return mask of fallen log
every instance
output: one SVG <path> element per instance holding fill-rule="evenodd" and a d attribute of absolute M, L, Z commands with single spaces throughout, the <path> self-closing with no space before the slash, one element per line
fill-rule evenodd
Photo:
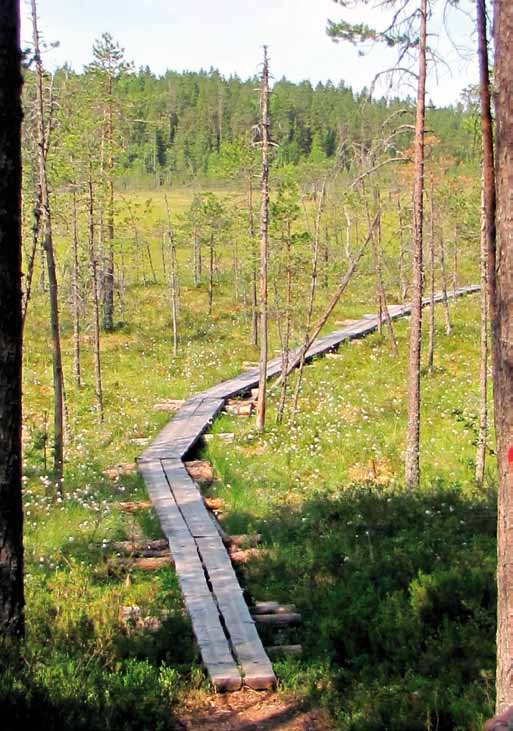
<path fill-rule="evenodd" d="M 212 466 L 207 460 L 191 460 L 183 463 L 190 477 L 201 486 L 210 486 L 214 480 L 214 474 Z"/>
<path fill-rule="evenodd" d="M 277 602 L 273 601 L 267 602 L 256 602 L 254 606 L 250 608 L 250 612 L 255 615 L 270 614 L 290 614 L 296 612 L 296 605 L 294 604 L 281 605 Z"/>
<path fill-rule="evenodd" d="M 249 547 L 255 547 L 262 542 L 262 538 L 261 534 L 240 534 L 230 535 L 225 533 L 225 538 L 224 536 L 223 541 L 228 547 L 233 546 L 242 548 Z"/>
<path fill-rule="evenodd" d="M 225 411 L 232 415 L 249 417 L 253 413 L 254 407 L 254 401 L 238 401 L 232 402 L 228 401 L 225 405 Z"/>
<path fill-rule="evenodd" d="M 254 619 L 257 624 L 269 626 L 284 627 L 300 624 L 302 620 L 302 616 L 298 613 L 275 613 L 271 614 L 254 614 Z"/>
<path fill-rule="evenodd" d="M 228 550 L 230 558 L 233 562 L 241 564 L 245 564 L 262 554 L 257 548 L 251 548 L 243 550 L 231 550 L 228 546 Z"/>
<path fill-rule="evenodd" d="M 158 551 L 169 550 L 168 540 L 165 538 L 160 539 L 143 541 L 120 541 L 104 543 L 102 547 L 106 550 L 115 551 L 127 554 L 132 554 L 135 552 L 149 550 Z"/>
<path fill-rule="evenodd" d="M 155 404 L 154 409 L 155 411 L 174 412 L 178 411 L 184 404 L 185 402 L 184 400 L 171 399 L 165 400 Z"/>
<path fill-rule="evenodd" d="M 136 512 L 140 510 L 146 510 L 152 508 L 152 503 L 149 501 L 131 501 L 127 502 L 120 502 L 116 503 L 117 507 L 123 512 L 131 513 Z"/>
<path fill-rule="evenodd" d="M 302 645 L 298 644 L 294 645 L 280 645 L 270 646 L 266 647 L 266 652 L 272 657 L 280 655 L 284 655 L 295 656 L 297 657 L 302 655 Z"/>
<path fill-rule="evenodd" d="M 112 480 L 116 480 L 120 477 L 134 474 L 136 470 L 136 464 L 132 462 L 130 463 L 121 463 L 113 466 L 104 470 L 103 473 L 105 476 Z"/>
<path fill-rule="evenodd" d="M 120 571 L 142 570 L 143 571 L 155 571 L 170 566 L 174 566 L 174 562 L 169 552 L 166 556 L 154 557 L 128 558 L 119 558 L 107 560 L 108 571 L 114 573 Z"/>
<path fill-rule="evenodd" d="M 218 439 L 226 443 L 232 443 L 235 439 L 235 433 L 223 433 L 207 434 L 203 435 L 204 440 L 208 442 Z"/>
<path fill-rule="evenodd" d="M 211 511 L 219 511 L 223 509 L 225 505 L 224 499 L 219 498 L 203 496 L 203 501 L 207 509 Z"/>

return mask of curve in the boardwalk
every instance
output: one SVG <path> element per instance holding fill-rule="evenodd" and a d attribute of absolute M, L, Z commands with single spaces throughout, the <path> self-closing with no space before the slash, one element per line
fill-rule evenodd
<path fill-rule="evenodd" d="M 235 690 L 244 685 L 256 689 L 272 688 L 276 681 L 272 666 L 259 637 L 222 539 L 204 504 L 200 491 L 185 469 L 183 459 L 220 412 L 228 398 L 243 394 L 258 385 L 259 373 L 256 367 L 206 390 L 189 399 L 151 443 L 138 460 L 138 466 L 167 539 L 186 606 L 203 663 L 217 690 Z M 365 336 L 378 328 L 378 316 L 367 316 L 350 325 L 314 340 L 306 355 L 307 360 L 335 349 L 343 342 Z M 478 292 L 480 287 L 474 285 L 458 289 L 446 295 L 438 293 L 434 302 Z M 394 319 L 411 314 L 411 305 L 396 305 L 389 307 L 390 318 Z M 281 373 L 281 357 L 269 362 L 267 371 L 268 379 Z M 422 306 L 427 306 L 431 299 L 425 298 Z"/>

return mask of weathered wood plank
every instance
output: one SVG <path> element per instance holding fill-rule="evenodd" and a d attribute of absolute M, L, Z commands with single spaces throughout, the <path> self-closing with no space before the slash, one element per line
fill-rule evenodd
<path fill-rule="evenodd" d="M 194 539 L 170 489 L 162 464 L 158 462 L 142 462 L 139 467 L 165 534 L 167 538 L 187 610 L 191 619 L 193 630 L 204 665 L 215 687 L 219 690 L 234 690 L 240 688 L 242 683 L 241 673 L 233 656 L 230 645 L 220 620 L 219 610 L 207 582 L 204 569 Z M 181 462 L 181 469 L 193 486 Z"/>
<path fill-rule="evenodd" d="M 195 484 L 190 477 L 181 461 L 164 459 L 161 463 L 171 492 L 185 522 L 193 538 L 209 536 L 218 537 L 218 533 L 204 504 L 202 496 Z"/>

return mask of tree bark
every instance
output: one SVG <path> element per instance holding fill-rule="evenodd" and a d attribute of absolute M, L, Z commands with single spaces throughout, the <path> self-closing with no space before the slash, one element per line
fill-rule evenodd
<path fill-rule="evenodd" d="M 22 337 L 21 246 L 21 92 L 22 85 L 21 67 L 19 3 L 15 0 L 0 0 L 0 637 L 21 637 L 24 633 L 23 546 L 22 478 L 22 448 L 21 435 L 22 413 Z"/>
<path fill-rule="evenodd" d="M 405 463 L 405 484 L 411 489 L 418 487 L 420 479 L 420 378 L 422 319 L 423 258 L 424 173 L 425 143 L 426 53 L 427 23 L 427 0 L 421 0 L 420 15 L 419 50 L 419 71 L 416 113 L 415 152 L 415 177 L 413 201 L 413 230 L 414 234 L 412 264 L 412 294 L 410 334 L 408 407 L 408 418 Z"/>

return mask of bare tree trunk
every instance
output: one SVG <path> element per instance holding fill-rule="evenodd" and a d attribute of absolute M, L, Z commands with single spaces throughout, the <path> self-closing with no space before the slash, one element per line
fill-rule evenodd
<path fill-rule="evenodd" d="M 0 248 L 0 638 L 15 638 L 24 636 L 23 539 L 22 479 L 22 345 L 21 276 L 21 190 L 22 178 L 21 155 L 21 123 L 22 119 L 21 96 L 22 81 L 21 68 L 19 3 L 15 0 L 0 0 L 0 116 L 0 240 L 2 244 Z"/>
<path fill-rule="evenodd" d="M 441 280 L 443 296 L 444 310 L 446 326 L 446 334 L 450 335 L 452 330 L 448 294 L 447 275 L 445 261 L 445 244 L 442 230 L 440 233 L 440 240 L 439 244 L 440 248 L 440 260 Z"/>
<path fill-rule="evenodd" d="M 209 268 L 208 291 L 208 312 L 211 316 L 213 309 L 213 295 L 214 281 L 213 283 L 214 275 L 214 235 L 212 232 L 209 239 Z"/>
<path fill-rule="evenodd" d="M 310 288 L 308 307 L 305 331 L 305 342 L 308 338 L 313 314 L 317 284 L 320 235 L 322 216 L 324 208 L 327 181 L 324 179 L 318 200 L 314 231 Z M 299 396 L 301 390 L 303 373 L 305 362 L 305 351 L 299 364 L 299 370 L 296 382 L 293 404 L 293 412 L 297 413 Z"/>
<path fill-rule="evenodd" d="M 317 337 L 329 318 L 347 287 L 371 239 L 372 232 L 377 222 L 377 217 L 375 217 L 364 242 L 350 263 L 348 268 L 341 281 L 331 298 L 324 312 L 313 326 L 304 343 L 289 364 L 287 372 L 287 377 L 302 361 L 303 363 L 312 344 Z M 282 384 L 283 374 L 278 380 L 278 384 Z"/>
<path fill-rule="evenodd" d="M 257 290 L 257 260 L 256 241 L 254 219 L 253 190 L 252 183 L 251 172 L 248 177 L 248 216 L 250 244 L 251 268 L 251 345 L 258 346 L 258 313 Z"/>
<path fill-rule="evenodd" d="M 39 244 L 39 239 L 41 228 L 41 206 L 38 185 L 37 200 L 34 207 L 34 221 L 32 227 L 32 245 L 27 265 L 27 272 L 24 281 L 24 289 L 22 301 L 22 324 L 24 329 L 29 304 L 31 295 L 33 277 L 36 257 Z"/>
<path fill-rule="evenodd" d="M 418 92 L 417 97 L 415 147 L 415 169 L 413 230 L 414 234 L 412 264 L 412 296 L 410 330 L 408 409 L 408 419 L 405 464 L 405 479 L 407 486 L 411 489 L 418 487 L 420 479 L 420 377 L 422 322 L 423 256 L 424 173 L 424 167 L 426 72 L 427 6 L 427 0 L 421 0 L 420 15 Z"/>
<path fill-rule="evenodd" d="M 264 46 L 264 63 L 261 84 L 261 127 L 262 165 L 261 180 L 260 253 L 260 309 L 259 313 L 260 337 L 259 382 L 256 412 L 256 426 L 258 431 L 263 431 L 265 427 L 266 411 L 266 390 L 268 351 L 268 289 L 267 272 L 269 213 L 269 159 L 270 127 L 269 104 L 269 68 L 267 52 L 267 47 Z"/>
<path fill-rule="evenodd" d="M 166 207 L 168 222 L 169 255 L 170 261 L 169 268 L 170 272 L 169 277 L 173 336 L 173 354 L 176 358 L 178 351 L 178 283 L 177 266 L 176 251 L 173 228 L 172 228 L 170 212 L 167 196 L 165 196 Z"/>
<path fill-rule="evenodd" d="M 286 403 L 288 379 L 288 369 L 290 354 L 291 319 L 292 299 L 292 269 L 291 246 L 292 234 L 290 220 L 287 223 L 287 234 L 285 243 L 286 247 L 286 300 L 285 325 L 282 346 L 282 366 L 280 396 L 276 419 L 277 423 L 281 423 L 283 419 Z"/>
<path fill-rule="evenodd" d="M 350 217 L 345 207 L 344 206 L 343 210 L 346 221 L 346 225 L 345 248 L 345 254 L 348 261 L 351 257 L 351 234 L 352 222 Z"/>
<path fill-rule="evenodd" d="M 400 243 L 399 260 L 399 270 L 400 292 L 401 300 L 404 304 L 407 296 L 408 287 L 405 272 L 405 262 L 406 254 L 405 247 L 404 226 L 401 203 L 400 196 L 400 192 L 397 198 L 399 229 L 399 239 Z"/>
<path fill-rule="evenodd" d="M 45 152 L 47 148 L 44 117 L 43 82 L 44 75 L 40 52 L 39 35 L 37 24 L 37 12 L 35 0 L 31 0 L 34 51 L 36 71 L 36 99 L 37 107 L 36 116 L 38 147 L 38 159 L 41 214 L 43 237 L 43 248 L 45 252 L 48 272 L 52 349 L 54 400 L 54 428 L 53 471 L 58 491 L 62 492 L 64 429 L 63 376 L 60 337 L 58 299 L 58 287 L 54 254 L 51 211 L 50 206 Z"/>
<path fill-rule="evenodd" d="M 111 332 L 114 327 L 114 188 L 113 173 L 114 169 L 113 152 L 113 78 L 109 75 L 106 136 L 107 146 L 107 235 L 107 246 L 106 267 L 103 282 L 104 289 L 103 294 L 103 325 L 106 332 Z"/>
<path fill-rule="evenodd" d="M 81 387 L 80 336 L 80 305 L 79 274 L 78 231 L 77 210 L 76 191 L 74 188 L 73 193 L 73 206 L 72 211 L 73 215 L 72 222 L 73 261 L 72 276 L 72 308 L 73 330 L 73 371 L 77 388 Z"/>
<path fill-rule="evenodd" d="M 88 187 L 89 191 L 89 220 L 88 224 L 89 244 L 89 258 L 91 273 L 91 279 L 93 307 L 94 359 L 95 383 L 95 391 L 99 420 L 103 422 L 104 415 L 101 367 L 100 323 L 100 304 L 98 286 L 98 270 L 95 240 L 94 205 L 93 176 L 92 164 L 90 164 Z"/>
<path fill-rule="evenodd" d="M 475 475 L 476 481 L 480 486 L 484 482 L 488 429 L 488 332 L 487 255 L 486 216 L 483 190 L 482 199 L 481 222 L 481 248 L 480 257 L 481 279 L 481 302 L 480 311 L 481 321 L 480 344 L 480 400 L 479 429 L 476 456 Z"/>
<path fill-rule="evenodd" d="M 379 309 L 379 331 L 381 332 L 383 318 L 385 322 L 394 355 L 398 357 L 399 353 L 392 321 L 389 312 L 383 276 L 383 251 L 381 221 L 381 206 L 379 190 L 375 189 L 375 196 L 376 213 L 378 217 L 375 235 L 372 237 L 373 247 L 373 253 L 375 262 Z"/>
<path fill-rule="evenodd" d="M 458 239 L 459 235 L 457 226 L 455 226 L 454 229 L 453 262 L 452 283 L 453 294 L 454 298 L 456 295 L 456 291 L 458 287 L 458 268 L 459 264 L 458 259 Z"/>
<path fill-rule="evenodd" d="M 430 268 L 430 295 L 429 318 L 429 332 L 428 355 L 428 370 L 432 372 L 434 364 L 435 330 L 435 223 L 434 218 L 435 214 L 434 199 L 434 186 L 433 175 L 431 175 L 430 186 L 430 227 L 429 246 Z"/>
<path fill-rule="evenodd" d="M 199 238 L 197 227 L 198 226 L 194 225 L 193 230 L 193 243 L 194 265 L 194 286 L 197 287 L 199 286 L 202 274 L 202 266 L 201 245 L 200 236 Z"/>

